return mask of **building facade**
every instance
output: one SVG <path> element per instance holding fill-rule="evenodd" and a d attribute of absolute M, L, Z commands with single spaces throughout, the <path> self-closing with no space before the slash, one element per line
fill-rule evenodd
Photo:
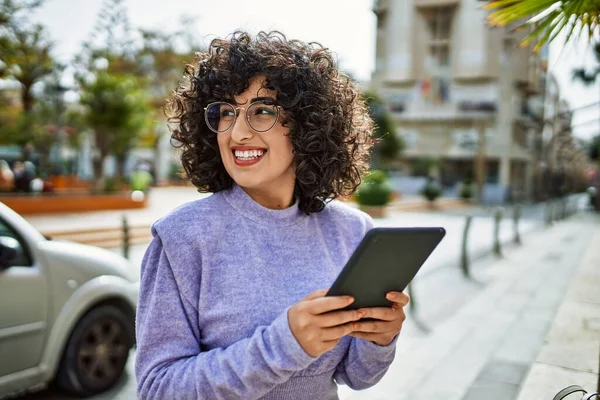
<path fill-rule="evenodd" d="M 455 185 L 465 178 L 474 179 L 476 183 L 500 189 L 503 197 L 522 198 L 527 196 L 528 186 L 531 182 L 532 140 L 537 129 L 535 112 L 535 98 L 543 94 L 543 56 L 533 54 L 531 48 L 518 48 L 526 33 L 506 28 L 489 28 L 486 18 L 489 12 L 481 8 L 486 3 L 478 0 L 377 0 L 373 6 L 377 19 L 376 63 L 371 82 L 372 88 L 385 99 L 407 145 L 404 155 L 408 174 L 419 159 L 434 158 L 440 161 L 435 174 L 446 188 Z"/>

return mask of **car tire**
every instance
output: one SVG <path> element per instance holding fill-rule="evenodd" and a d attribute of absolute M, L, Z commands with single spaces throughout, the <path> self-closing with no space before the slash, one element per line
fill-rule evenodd
<path fill-rule="evenodd" d="M 80 320 L 72 332 L 64 351 L 58 370 L 56 382 L 60 388 L 75 395 L 84 397 L 99 393 L 111 387 L 119 380 L 125 367 L 130 350 L 133 344 L 134 332 L 133 322 L 125 313 L 115 306 L 105 305 L 91 310 Z"/>

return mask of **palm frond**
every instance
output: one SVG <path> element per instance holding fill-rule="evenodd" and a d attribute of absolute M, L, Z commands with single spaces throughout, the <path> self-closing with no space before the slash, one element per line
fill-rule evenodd
<path fill-rule="evenodd" d="M 571 8 L 567 9 L 565 9 L 565 14 L 571 13 L 571 14 L 576 16 L 577 15 L 581 12 L 581 8 L 585 2 L 582 1 L 578 2 L 571 3 L 575 5 Z M 574 31 L 577 26 L 577 24 L 573 21 L 572 25 L 571 23 L 571 28 L 567 34 L 565 40 L 565 42 L 569 41 L 569 40 L 573 34 Z"/>
<path fill-rule="evenodd" d="M 533 26 L 535 28 L 521 41 L 521 46 L 525 46 L 535 42 L 534 51 L 538 51 L 547 43 L 551 42 L 562 32 L 566 32 L 565 40 L 569 41 L 572 37 L 578 37 L 585 32 L 591 40 L 595 31 L 600 25 L 600 0 L 488 0 L 491 1 L 484 8 L 492 11 L 487 17 L 489 25 L 493 26 L 502 27 L 512 23 L 517 23 L 520 28 Z"/>

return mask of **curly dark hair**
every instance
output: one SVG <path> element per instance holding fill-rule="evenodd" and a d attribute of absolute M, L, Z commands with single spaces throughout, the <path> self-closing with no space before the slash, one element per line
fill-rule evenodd
<path fill-rule="evenodd" d="M 233 180 L 226 171 L 221 159 L 216 134 L 205 124 L 204 109 L 211 102 L 232 98 L 248 89 L 250 79 L 258 75 L 265 76 L 265 87 L 276 92 L 276 102 L 285 109 L 283 125 L 288 127 L 295 157 L 296 177 L 294 196 L 299 202 L 299 208 L 306 213 L 321 211 L 330 199 L 353 194 L 361 181 L 361 176 L 368 171 L 370 151 L 373 145 L 373 123 L 364 100 L 354 82 L 338 70 L 331 53 L 319 44 L 287 39 L 281 32 L 261 32 L 254 38 L 244 31 L 235 31 L 229 40 L 213 39 L 206 53 L 197 53 L 192 64 L 186 66 L 183 80 L 167 103 L 166 113 L 171 127 L 172 144 L 182 149 L 181 160 L 187 178 L 202 192 L 218 192 L 232 187 Z"/>

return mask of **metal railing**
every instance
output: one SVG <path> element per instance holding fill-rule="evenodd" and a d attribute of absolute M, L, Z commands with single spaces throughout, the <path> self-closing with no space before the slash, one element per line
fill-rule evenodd
<path fill-rule="evenodd" d="M 79 230 L 59 231 L 48 231 L 42 232 L 44 236 L 51 239 L 68 240 L 80 243 L 109 249 L 120 248 L 124 257 L 129 258 L 129 250 L 131 246 L 147 244 L 152 238 L 150 229 L 150 225 L 143 225 L 131 226 L 128 220 L 127 216 L 123 215 L 120 227 Z"/>

